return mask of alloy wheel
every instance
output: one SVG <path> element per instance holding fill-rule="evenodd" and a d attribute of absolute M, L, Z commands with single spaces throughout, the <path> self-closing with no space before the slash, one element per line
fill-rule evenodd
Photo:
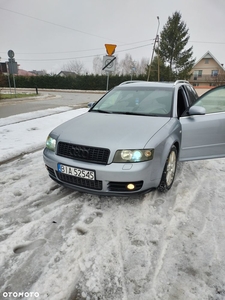
<path fill-rule="evenodd" d="M 172 183 L 175 175 L 176 167 L 176 162 L 177 158 L 176 157 L 176 153 L 173 151 L 171 151 L 170 155 L 169 155 L 167 167 L 166 174 L 166 180 L 167 186 L 170 186 Z"/>

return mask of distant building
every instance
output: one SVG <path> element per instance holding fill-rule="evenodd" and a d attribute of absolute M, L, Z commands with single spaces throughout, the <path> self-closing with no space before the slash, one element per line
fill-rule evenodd
<path fill-rule="evenodd" d="M 5 73 L 7 73 L 7 63 L 1 63 L 0 61 L 0 74 Z"/>
<path fill-rule="evenodd" d="M 31 71 L 28 71 L 38 76 L 43 76 L 47 74 L 48 73 L 44 70 L 39 71 L 35 70 Z"/>
<path fill-rule="evenodd" d="M 68 71 L 61 71 L 58 75 L 58 76 L 65 77 L 69 77 L 70 76 L 75 77 L 78 75 L 74 72 Z"/>
<path fill-rule="evenodd" d="M 225 70 L 222 64 L 208 51 L 193 67 L 192 72 L 191 70 L 192 75 L 189 81 L 194 87 L 206 87 L 210 88 L 211 87 L 220 85 L 225 84 Z"/>
<path fill-rule="evenodd" d="M 35 76 L 37 75 L 33 73 L 22 69 L 18 69 L 18 74 L 16 75 L 21 76 Z"/>

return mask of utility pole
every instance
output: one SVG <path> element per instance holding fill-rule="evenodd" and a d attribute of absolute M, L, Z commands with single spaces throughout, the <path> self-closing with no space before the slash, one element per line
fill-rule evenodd
<path fill-rule="evenodd" d="M 159 48 L 159 35 L 157 35 L 158 49 L 157 53 L 158 52 L 157 54 L 158 62 L 158 83 L 160 80 L 160 63 Z"/>
<path fill-rule="evenodd" d="M 147 81 L 149 81 L 151 70 L 152 63 L 154 55 L 156 42 L 158 42 L 158 51 L 159 49 L 159 37 L 158 33 L 160 24 L 159 17 L 160 16 L 157 16 L 158 24 L 156 35 L 155 41 L 154 41 L 152 54 L 150 63 L 149 64 L 148 72 Z M 158 52 L 158 82 L 159 80 L 159 50 Z"/>

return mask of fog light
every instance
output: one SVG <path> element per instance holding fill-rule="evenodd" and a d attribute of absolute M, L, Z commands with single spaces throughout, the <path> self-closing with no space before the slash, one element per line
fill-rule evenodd
<path fill-rule="evenodd" d="M 135 188 L 135 185 L 131 183 L 127 185 L 127 189 L 132 190 Z"/>

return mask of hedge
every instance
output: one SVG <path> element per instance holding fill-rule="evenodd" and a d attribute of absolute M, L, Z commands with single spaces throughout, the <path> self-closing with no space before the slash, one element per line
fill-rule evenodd
<path fill-rule="evenodd" d="M 66 77 L 62 77 L 57 75 L 45 75 L 43 76 L 15 76 L 16 86 L 18 88 L 33 88 L 58 89 L 63 89 L 86 90 L 106 90 L 107 82 L 107 75 L 78 75 L 75 77 L 70 76 Z M 131 77 L 128 75 L 124 76 L 114 75 L 109 76 L 109 84 L 108 88 L 110 89 L 115 86 L 125 81 L 131 80 Z M 146 81 L 146 75 L 140 75 L 142 76 L 133 77 L 133 80 L 142 80 Z M 11 86 L 13 86 L 13 80 L 11 76 Z"/>

